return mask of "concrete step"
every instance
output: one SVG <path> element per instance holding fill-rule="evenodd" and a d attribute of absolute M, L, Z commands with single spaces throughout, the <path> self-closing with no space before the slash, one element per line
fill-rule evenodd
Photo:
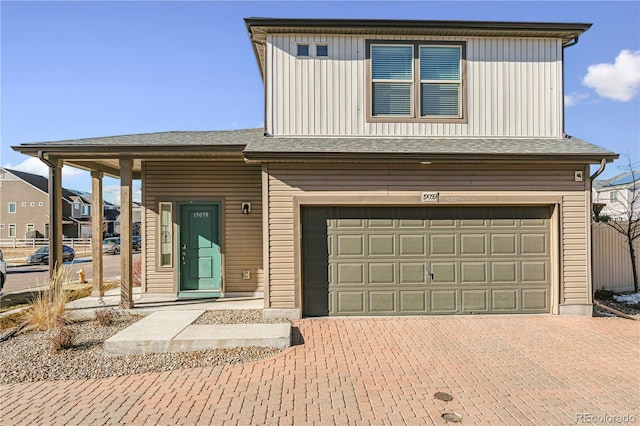
<path fill-rule="evenodd" d="M 205 310 L 182 310 L 180 311 L 158 311 L 151 314 L 106 340 L 104 344 L 105 352 L 110 355 L 130 355 L 135 354 L 195 351 L 213 349 L 254 346 L 284 348 L 291 346 L 291 328 L 288 323 L 272 324 L 235 324 L 213 325 L 191 325 Z"/>

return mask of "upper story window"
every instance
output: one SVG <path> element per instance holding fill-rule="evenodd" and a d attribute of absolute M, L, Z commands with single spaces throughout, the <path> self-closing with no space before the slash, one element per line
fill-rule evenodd
<path fill-rule="evenodd" d="M 316 45 L 316 56 L 319 57 L 327 57 L 328 55 L 328 45 Z"/>
<path fill-rule="evenodd" d="M 619 198 L 619 194 L 618 191 L 611 191 L 610 194 L 610 201 L 613 202 L 617 202 Z"/>
<path fill-rule="evenodd" d="M 301 57 L 308 57 L 309 55 L 309 44 L 298 44 L 297 47 L 297 56 Z"/>
<path fill-rule="evenodd" d="M 82 215 L 89 215 L 90 211 L 90 206 L 84 205 L 83 204 L 81 211 L 82 211 Z"/>
<path fill-rule="evenodd" d="M 421 41 L 412 42 L 368 41 L 368 52 L 370 79 L 369 106 L 369 121 L 411 121 L 458 122 L 466 120 L 463 113 L 465 104 L 464 73 L 465 44 L 461 42 L 443 42 Z"/>
<path fill-rule="evenodd" d="M 15 202 L 9 202 L 8 205 L 8 213 L 13 214 L 17 213 L 16 212 L 17 207 Z"/>

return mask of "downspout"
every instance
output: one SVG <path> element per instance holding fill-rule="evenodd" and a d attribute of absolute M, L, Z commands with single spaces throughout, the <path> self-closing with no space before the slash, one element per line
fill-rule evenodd
<path fill-rule="evenodd" d="M 562 119 L 562 136 L 566 138 L 565 119 L 565 109 L 564 92 L 565 94 L 564 85 L 564 62 L 565 64 L 564 57 L 564 49 L 573 46 L 577 44 L 579 40 L 578 35 L 571 41 L 563 46 L 562 53 L 562 61 L 561 59 L 562 65 L 562 110 L 563 114 Z"/>
<path fill-rule="evenodd" d="M 589 191 L 590 191 L 589 204 L 591 214 L 593 215 L 593 203 L 591 193 L 593 190 L 593 182 L 598 176 L 604 172 L 606 165 L 606 159 L 602 158 L 599 169 L 595 173 L 590 176 L 590 180 L 589 182 L 590 186 Z M 590 241 L 590 253 L 593 253 L 593 222 L 589 225 L 589 229 L 590 235 L 589 234 Z M 592 287 L 591 292 L 592 302 L 594 305 L 602 308 L 594 298 L 593 300 L 594 290 L 592 281 Z M 590 270 L 591 276 L 593 281 L 593 261 L 591 261 Z"/>

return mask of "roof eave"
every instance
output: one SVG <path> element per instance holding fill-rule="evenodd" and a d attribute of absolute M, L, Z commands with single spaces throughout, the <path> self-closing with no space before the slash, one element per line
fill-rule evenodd
<path fill-rule="evenodd" d="M 320 153 L 298 152 L 245 152 L 244 157 L 249 162 L 325 162 L 329 161 L 350 162 L 400 163 L 426 164 L 431 163 L 509 163 L 515 162 L 522 163 L 538 163 L 543 162 L 593 164 L 599 163 L 604 159 L 608 162 L 612 162 L 620 156 L 616 154 L 599 154 L 595 153 L 579 154 L 572 153 L 550 154 L 489 154 L 467 153 L 456 154 L 428 153 Z"/>

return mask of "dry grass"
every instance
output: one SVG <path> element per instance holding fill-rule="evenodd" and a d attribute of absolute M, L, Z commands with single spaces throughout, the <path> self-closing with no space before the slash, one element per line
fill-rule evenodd
<path fill-rule="evenodd" d="M 67 294 L 63 289 L 63 285 L 68 279 L 69 269 L 63 266 L 57 268 L 54 276 L 49 279 L 47 283 L 47 290 L 37 294 L 28 310 L 27 317 L 30 327 L 40 330 L 50 330 L 68 322 L 66 310 Z"/>

